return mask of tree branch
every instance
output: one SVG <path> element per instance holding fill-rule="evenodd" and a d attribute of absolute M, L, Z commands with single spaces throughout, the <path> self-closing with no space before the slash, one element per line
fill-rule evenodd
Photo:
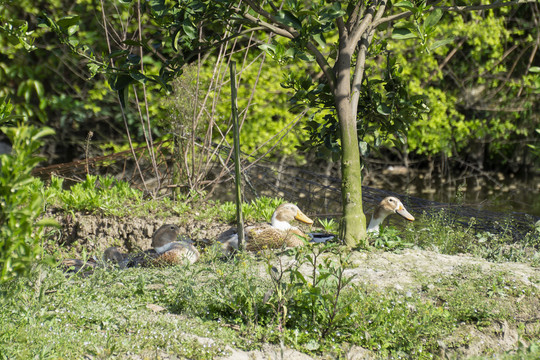
<path fill-rule="evenodd" d="M 532 3 L 535 3 L 539 0 L 516 0 L 512 1 L 504 2 L 499 2 L 491 4 L 470 6 L 433 6 L 426 11 L 431 12 L 436 9 L 440 9 L 446 11 L 464 12 L 468 11 L 483 10 L 499 8 L 509 6 Z M 392 15 L 385 17 L 373 22 L 371 26 L 376 27 L 384 23 L 401 19 L 406 18 L 412 15 L 412 11 L 407 11 L 402 13 Z"/>
<path fill-rule="evenodd" d="M 244 2 L 255 12 L 276 24 L 280 26 L 278 29 L 282 29 L 288 32 L 293 35 L 293 39 L 299 36 L 298 32 L 292 27 L 286 25 L 277 20 L 273 15 L 269 13 L 260 6 L 251 0 L 241 0 Z M 255 19 L 254 17 L 246 13 L 244 15 L 245 17 L 250 16 Z M 276 33 L 280 35 L 282 34 Z"/>
<path fill-rule="evenodd" d="M 373 18 L 377 5 L 375 4 L 370 6 L 367 10 L 365 15 L 360 23 L 355 25 L 351 31 L 350 40 L 347 45 L 348 46 L 353 48 L 356 47 L 358 42 L 363 35 L 366 30 L 372 23 Z M 384 4 L 380 6 L 385 6 Z"/>
<path fill-rule="evenodd" d="M 355 25 L 358 19 L 362 18 L 365 10 L 365 5 L 364 1 L 358 1 L 358 2 L 350 15 L 348 20 L 347 21 L 346 25 L 349 30 Z"/>
<path fill-rule="evenodd" d="M 273 25 L 253 16 L 249 14 L 246 13 L 242 15 L 242 16 L 249 21 L 255 24 L 265 28 L 274 33 L 281 36 L 285 37 L 289 39 L 294 39 L 295 37 L 293 34 L 288 31 L 281 28 Z"/>
<path fill-rule="evenodd" d="M 274 25 L 257 18 L 247 13 L 242 14 L 247 20 L 263 27 L 276 34 L 293 40 L 299 37 L 299 33 L 293 28 L 280 23 L 274 16 L 263 9 L 251 0 L 241 0 L 244 2 L 254 11 L 260 15 L 280 26 Z M 306 47 L 315 58 L 317 63 L 325 75 L 332 90 L 334 90 L 336 81 L 335 76 L 331 68 L 323 54 L 319 50 L 313 42 L 307 42 Z"/>

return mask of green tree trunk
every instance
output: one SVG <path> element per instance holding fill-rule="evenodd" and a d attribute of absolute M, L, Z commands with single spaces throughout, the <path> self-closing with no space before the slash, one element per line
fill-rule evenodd
<path fill-rule="evenodd" d="M 335 102 L 341 130 L 341 142 L 342 154 L 341 158 L 342 184 L 341 188 L 342 192 L 342 203 L 343 215 L 341 225 L 341 237 L 349 247 L 353 247 L 359 244 L 362 240 L 366 238 L 366 219 L 363 211 L 361 182 L 362 181 L 360 155 L 358 143 L 356 120 L 357 110 L 352 108 L 351 99 L 351 66 L 352 50 L 350 46 L 347 46 L 347 41 L 342 41 L 340 48 L 339 57 L 334 69 L 336 74 Z"/>

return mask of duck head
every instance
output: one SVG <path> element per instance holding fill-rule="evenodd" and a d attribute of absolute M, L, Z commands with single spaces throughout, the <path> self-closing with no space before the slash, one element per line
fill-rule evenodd
<path fill-rule="evenodd" d="M 273 214 L 271 221 L 272 227 L 281 230 L 288 230 L 292 228 L 290 221 L 296 220 L 310 225 L 313 224 L 313 220 L 306 216 L 296 205 L 290 203 L 286 203 L 278 206 Z"/>
<path fill-rule="evenodd" d="M 397 214 L 410 221 L 414 221 L 415 219 L 405 208 L 399 199 L 395 197 L 385 197 L 379 204 L 376 208 L 372 216 L 371 220 L 367 229 L 367 232 L 372 232 L 378 234 L 380 225 L 386 217 L 392 214 Z"/>
<path fill-rule="evenodd" d="M 151 246 L 155 249 L 157 253 L 161 254 L 168 250 L 170 246 L 169 244 L 176 241 L 178 236 L 180 233 L 180 229 L 178 226 L 171 224 L 166 224 L 161 226 L 158 230 L 155 231 L 152 237 L 152 241 Z"/>

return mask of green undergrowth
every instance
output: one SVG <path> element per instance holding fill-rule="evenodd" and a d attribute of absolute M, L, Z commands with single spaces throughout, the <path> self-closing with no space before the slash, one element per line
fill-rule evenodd
<path fill-rule="evenodd" d="M 399 243 L 415 246 L 419 248 L 435 251 L 444 254 L 454 255 L 459 254 L 468 254 L 496 262 L 521 262 L 528 263 L 536 267 L 540 266 L 540 224 L 531 223 L 529 231 L 520 237 L 514 237 L 511 228 L 511 223 L 503 224 L 501 232 L 495 233 L 474 230 L 475 220 L 471 219 L 470 223 L 464 226 L 447 214 L 441 212 L 429 218 L 424 216 L 420 221 L 415 222 L 401 232 L 388 229 L 395 232 L 391 236 Z"/>
<path fill-rule="evenodd" d="M 4 358 L 82 358 L 86 356 L 98 358 L 126 357 L 132 354 L 148 354 L 153 358 L 162 358 L 169 354 L 191 359 L 210 359 L 228 354 L 226 346 L 247 350 L 259 349 L 262 343 L 280 344 L 313 355 L 324 355 L 328 358 L 344 358 L 353 344 L 369 350 L 377 357 L 424 359 L 437 358 L 443 345 L 449 349 L 468 346 L 473 339 L 464 337 L 457 341 L 453 335 L 464 327 L 473 326 L 481 331 L 504 321 L 519 329 L 519 335 L 525 345 L 520 351 L 540 355 L 533 342 L 540 337 L 540 326 L 530 326 L 537 322 L 539 299 L 536 289 L 514 280 L 504 272 L 486 272 L 476 267 L 464 267 L 435 279 L 418 276 L 419 290 L 402 292 L 364 283 L 358 275 L 351 274 L 349 260 L 338 245 L 324 246 L 319 245 L 292 250 L 278 257 L 274 253 L 242 254 L 230 259 L 223 259 L 212 248 L 205 251 L 200 262 L 193 265 L 164 268 L 100 269 L 85 277 L 75 274 L 64 274 L 60 269 L 43 265 L 36 266 L 27 279 L 20 278 L 0 286 L 0 346 Z"/>
<path fill-rule="evenodd" d="M 54 207 L 67 213 L 80 212 L 87 212 L 110 216 L 129 217 L 136 216 L 144 217 L 150 215 L 158 217 L 184 216 L 211 222 L 234 223 L 236 216 L 236 208 L 234 202 L 225 202 L 203 201 L 204 194 L 190 193 L 173 200 L 167 197 L 159 199 L 144 198 L 142 191 L 133 188 L 127 183 L 114 178 L 88 175 L 84 181 L 67 188 L 62 179 L 53 177 L 46 187 L 40 180 L 35 180 L 33 185 L 36 191 L 41 191 L 46 201 L 46 207 Z M 501 225 L 502 230 L 498 233 L 479 232 L 474 229 L 474 218 L 466 227 L 459 223 L 448 214 L 440 212 L 430 217 L 422 216 L 404 229 L 397 229 L 393 227 L 384 227 L 378 236 L 371 237 L 370 246 L 388 251 L 393 251 L 415 247 L 452 255 L 466 253 L 496 262 L 509 261 L 530 263 L 534 266 L 540 266 L 540 224 L 531 224 L 530 231 L 517 240 L 511 230 L 511 223 Z M 273 212 L 277 206 L 285 202 L 282 198 L 261 197 L 242 205 L 244 220 L 249 223 L 270 221 Z M 315 224 L 311 230 L 338 233 L 338 221 L 330 219 L 315 219 Z"/>

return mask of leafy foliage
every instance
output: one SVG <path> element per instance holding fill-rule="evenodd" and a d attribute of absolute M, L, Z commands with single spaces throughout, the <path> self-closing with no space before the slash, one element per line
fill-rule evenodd
<path fill-rule="evenodd" d="M 22 123 L 15 126 L 2 126 L 0 130 L 8 136 L 12 144 L 12 154 L 0 154 L 0 273 L 0 283 L 9 280 L 16 276 L 27 273 L 31 265 L 40 258 L 41 252 L 40 241 L 43 235 L 43 226 L 56 224 L 49 220 L 36 221 L 44 208 L 44 200 L 40 192 L 32 186 L 34 179 L 31 175 L 32 169 L 43 159 L 34 155 L 42 144 L 42 137 L 54 134 L 53 130 L 49 128 L 39 129 Z M 1 109 L 4 113 L 0 116 L 4 124 L 7 118 L 5 113 L 11 111 L 10 106 L 4 105 Z"/>
<path fill-rule="evenodd" d="M 86 211 L 93 212 L 98 211 L 104 214 L 111 215 L 117 215 L 124 214 L 124 208 L 128 203 L 136 205 L 141 203 L 142 199 L 142 192 L 131 187 L 129 183 L 122 181 L 117 181 L 114 177 L 87 175 L 86 180 L 73 185 L 67 190 L 63 189 L 63 184 L 64 180 L 53 176 L 50 184 L 45 191 L 47 198 L 51 199 L 55 205 L 59 206 L 67 211 Z"/>
<path fill-rule="evenodd" d="M 512 166 L 516 170 L 515 159 L 528 153 L 540 139 L 535 131 L 540 125 L 537 108 L 538 75 L 529 55 L 533 48 L 532 43 L 537 36 L 538 28 L 530 18 L 535 16 L 528 6 L 521 6 L 513 10 L 505 8 L 460 14 L 449 12 L 439 17 L 436 27 L 430 26 L 429 36 L 425 37 L 422 32 L 433 13 L 422 22 L 413 20 L 396 24 L 397 29 L 407 29 L 409 36 L 403 41 L 393 41 L 388 43 L 403 68 L 403 75 L 410 79 L 409 85 L 411 90 L 427 97 L 431 111 L 428 117 L 417 117 L 408 131 L 408 150 L 417 154 L 457 156 L 486 165 L 500 166 L 504 162 L 515 162 Z M 419 39 L 421 46 L 415 46 Z"/>

